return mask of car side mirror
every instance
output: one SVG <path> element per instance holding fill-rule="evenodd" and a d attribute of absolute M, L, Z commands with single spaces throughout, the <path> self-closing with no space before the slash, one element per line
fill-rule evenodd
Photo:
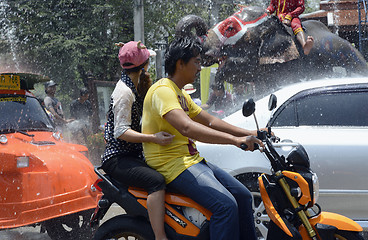
<path fill-rule="evenodd" d="M 248 117 L 251 115 L 255 112 L 255 103 L 253 99 L 251 97 L 250 99 L 246 99 L 246 101 L 244 102 L 242 110 L 243 116 Z"/>
<path fill-rule="evenodd" d="M 271 94 L 269 99 L 268 106 L 268 110 L 271 111 L 275 109 L 277 105 L 277 97 L 273 94 Z"/>

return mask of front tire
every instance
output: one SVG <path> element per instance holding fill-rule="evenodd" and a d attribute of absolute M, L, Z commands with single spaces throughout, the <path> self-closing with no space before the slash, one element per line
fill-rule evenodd
<path fill-rule="evenodd" d="M 95 240 L 118 239 L 128 239 L 147 240 L 151 240 L 155 238 L 151 227 L 149 223 L 142 219 L 126 215 L 120 215 L 112 218 L 107 221 L 100 226 L 97 230 L 93 239 Z"/>
<path fill-rule="evenodd" d="M 253 198 L 253 205 L 255 226 L 257 234 L 258 240 L 266 239 L 270 220 L 269 216 L 268 216 L 264 205 L 261 196 L 259 188 L 258 179 L 258 178 L 261 174 L 262 173 L 258 173 L 254 172 L 256 173 L 246 173 L 239 175 L 235 176 L 235 178 L 241 182 L 252 194 Z"/>

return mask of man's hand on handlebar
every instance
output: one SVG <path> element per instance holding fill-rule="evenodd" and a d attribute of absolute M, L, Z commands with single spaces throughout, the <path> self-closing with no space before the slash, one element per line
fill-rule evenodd
<path fill-rule="evenodd" d="M 264 146 L 263 142 L 259 139 L 254 136 L 248 136 L 246 137 L 242 137 L 238 139 L 238 141 L 237 146 L 242 149 L 246 151 L 253 151 L 260 148 L 260 147 L 263 148 Z"/>

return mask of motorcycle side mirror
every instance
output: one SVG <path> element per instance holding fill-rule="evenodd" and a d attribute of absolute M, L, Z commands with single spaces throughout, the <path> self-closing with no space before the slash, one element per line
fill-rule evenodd
<path fill-rule="evenodd" d="M 275 109 L 277 105 L 277 97 L 273 94 L 271 94 L 269 99 L 268 106 L 268 110 L 271 111 Z"/>
<path fill-rule="evenodd" d="M 251 97 L 250 99 L 246 99 L 246 101 L 244 102 L 242 110 L 243 116 L 248 117 L 253 114 L 257 129 L 258 131 L 259 129 L 259 127 L 258 122 L 255 115 L 255 103 L 253 99 Z"/>
<path fill-rule="evenodd" d="M 251 97 L 250 99 L 246 99 L 246 101 L 244 102 L 242 110 L 243 116 L 248 117 L 251 115 L 255 112 L 255 103 L 253 99 Z"/>

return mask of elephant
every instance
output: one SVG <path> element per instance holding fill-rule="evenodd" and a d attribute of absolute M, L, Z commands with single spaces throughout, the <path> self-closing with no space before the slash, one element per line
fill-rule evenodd
<path fill-rule="evenodd" d="M 314 37 L 314 45 L 309 55 L 305 55 L 300 44 L 296 39 L 290 27 L 285 26 L 276 16 L 266 14 L 265 9 L 255 6 L 243 7 L 237 12 L 223 21 L 217 24 L 207 31 L 207 26 L 203 19 L 194 15 L 188 15 L 181 19 L 176 26 L 176 36 L 181 37 L 190 35 L 197 38 L 202 42 L 203 50 L 202 58 L 203 65 L 207 66 L 217 62 L 219 66 L 215 80 L 221 82 L 225 81 L 234 84 L 245 82 L 254 82 L 259 91 L 266 90 L 263 88 L 275 87 L 292 82 L 328 77 L 332 75 L 334 70 L 339 70 L 349 75 L 368 74 L 368 68 L 367 63 L 361 53 L 347 41 L 334 34 L 320 21 L 313 20 L 303 21 L 302 25 L 306 35 Z"/>

